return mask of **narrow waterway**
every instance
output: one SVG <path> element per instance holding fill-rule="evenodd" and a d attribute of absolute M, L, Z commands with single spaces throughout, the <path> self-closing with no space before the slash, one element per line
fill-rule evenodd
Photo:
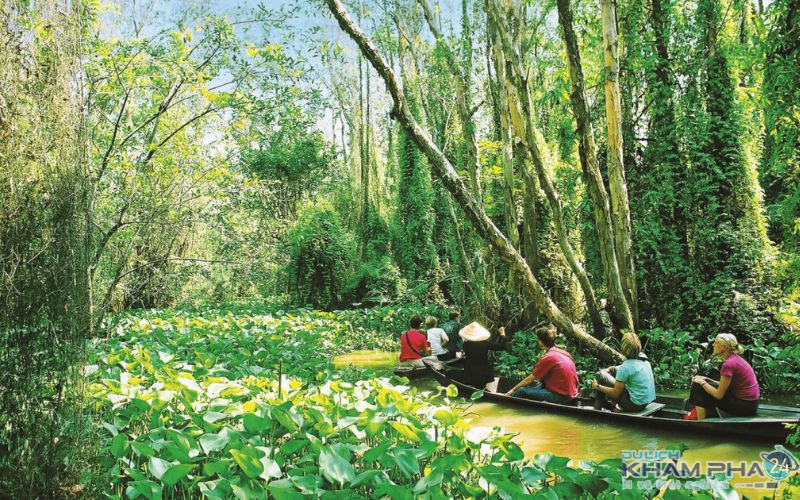
<path fill-rule="evenodd" d="M 689 446 L 682 459 L 688 463 L 716 461 L 751 462 L 762 462 L 759 453 L 772 450 L 775 443 L 766 443 L 672 432 L 625 425 L 613 425 L 592 419 L 544 413 L 534 410 L 479 402 L 470 406 L 465 413 L 474 426 L 501 427 L 507 432 L 518 434 L 517 442 L 528 457 L 547 452 L 577 460 L 589 460 L 598 461 L 609 458 L 621 458 L 623 450 L 662 450 L 681 444 Z M 335 358 L 334 364 L 339 367 L 356 366 L 373 369 L 381 375 L 390 374 L 397 361 L 397 354 L 378 351 L 359 351 Z M 753 498 L 773 495 L 771 490 L 735 487 L 738 484 L 767 480 L 763 478 L 743 479 L 737 475 L 731 482 L 740 494 Z M 411 381 L 418 389 L 435 391 L 437 383 L 428 377 Z"/>

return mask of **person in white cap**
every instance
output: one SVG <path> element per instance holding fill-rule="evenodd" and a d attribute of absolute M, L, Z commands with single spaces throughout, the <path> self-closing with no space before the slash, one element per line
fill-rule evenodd
<path fill-rule="evenodd" d="M 490 332 L 476 321 L 459 330 L 459 336 L 464 340 L 463 349 L 465 358 L 463 375 L 461 380 L 464 384 L 482 389 L 494 381 L 494 374 L 492 365 L 488 355 L 490 350 L 499 351 L 505 350 L 506 346 L 505 328 L 501 327 L 497 330 L 499 337 L 496 341 L 492 341 Z"/>

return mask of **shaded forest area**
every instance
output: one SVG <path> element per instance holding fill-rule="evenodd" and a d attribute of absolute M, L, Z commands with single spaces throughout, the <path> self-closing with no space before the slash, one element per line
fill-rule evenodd
<path fill-rule="evenodd" d="M 267 2 L 226 12 L 190 2 L 4 1 L 0 7 L 0 488 L 49 492 L 51 478 L 75 473 L 90 417 L 82 398 L 87 342 L 110 335 L 119 313 L 128 309 L 270 300 L 327 310 L 417 303 L 461 310 L 463 316 L 525 332 L 548 320 L 578 349 L 606 361 L 618 359 L 618 333 L 632 329 L 654 345 L 701 349 L 716 332 L 733 332 L 750 350 L 755 368 L 787 374 L 767 388 L 773 391 L 796 389 L 800 375 L 800 236 L 800 2 L 796 0 L 605 0 L 595 1 L 471 0 L 387 0 Z"/>

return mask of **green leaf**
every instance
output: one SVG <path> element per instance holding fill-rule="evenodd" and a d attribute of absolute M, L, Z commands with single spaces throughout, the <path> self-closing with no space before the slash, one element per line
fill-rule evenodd
<path fill-rule="evenodd" d="M 398 467 L 405 476 L 410 478 L 414 475 L 419 474 L 420 469 L 419 466 L 419 460 L 413 449 L 396 448 L 390 452 L 390 453 Z"/>
<path fill-rule="evenodd" d="M 598 477 L 584 473 L 577 476 L 573 479 L 574 482 L 582 487 L 584 491 L 588 492 L 591 496 L 595 497 L 602 491 L 606 490 L 608 486 L 607 482 Z"/>
<path fill-rule="evenodd" d="M 259 459 L 257 450 L 251 447 L 247 446 L 239 450 L 235 449 L 231 449 L 230 452 L 234 460 L 245 474 L 250 478 L 257 478 L 264 471 L 264 467 Z"/>
<path fill-rule="evenodd" d="M 213 411 L 209 411 L 204 415 L 203 420 L 208 423 L 213 424 L 221 420 L 223 420 L 229 417 L 227 414 L 219 412 Z"/>
<path fill-rule="evenodd" d="M 198 441 L 205 454 L 209 456 L 212 452 L 223 450 L 227 445 L 229 441 L 229 435 L 226 433 L 222 433 L 212 434 L 209 433 L 201 435 Z"/>
<path fill-rule="evenodd" d="M 225 474 L 233 461 L 228 459 L 222 459 L 222 460 L 211 462 L 206 462 L 203 466 L 203 474 L 207 476 L 212 476 L 216 474 L 221 476 Z"/>
<path fill-rule="evenodd" d="M 149 463 L 149 469 L 151 474 L 155 477 L 160 480 L 164 474 L 172 465 L 171 463 L 154 456 L 150 458 Z"/>
<path fill-rule="evenodd" d="M 410 488 L 404 486 L 392 484 L 384 484 L 379 486 L 375 490 L 375 496 L 380 497 L 387 495 L 394 500 L 413 500 L 414 496 Z"/>
<path fill-rule="evenodd" d="M 394 421 L 389 424 L 399 433 L 413 442 L 417 444 L 420 440 L 418 435 L 415 431 L 410 425 L 403 423 Z"/>
<path fill-rule="evenodd" d="M 473 392 L 470 397 L 470 399 L 471 401 L 475 401 L 483 397 L 484 396 L 484 392 L 483 390 L 480 390 Z"/>
<path fill-rule="evenodd" d="M 381 470 L 367 470 L 358 474 L 353 480 L 350 484 L 353 488 L 363 485 L 371 485 L 374 478 L 384 472 Z"/>
<path fill-rule="evenodd" d="M 332 483 L 338 483 L 343 486 L 347 482 L 351 482 L 355 477 L 355 471 L 352 465 L 333 450 L 326 447 L 321 451 L 319 459 L 320 470 L 326 478 Z"/>
<path fill-rule="evenodd" d="M 444 426 L 448 427 L 452 425 L 457 422 L 459 418 L 456 413 L 446 408 L 443 408 L 436 411 L 433 416 L 436 420 L 440 421 Z"/>
<path fill-rule="evenodd" d="M 267 488 L 270 494 L 275 497 L 276 500 L 285 500 L 303 499 L 305 498 L 294 486 L 291 480 L 285 478 L 270 482 Z"/>
<path fill-rule="evenodd" d="M 533 467 L 526 467 L 521 470 L 521 476 L 524 482 L 529 485 L 533 486 L 538 484 L 539 482 L 548 477 L 548 474 L 540 469 Z"/>
<path fill-rule="evenodd" d="M 413 489 L 415 494 L 421 494 L 426 492 L 432 488 L 442 483 L 444 476 L 443 471 L 433 471 L 428 475 L 422 477 L 415 485 Z"/>
<path fill-rule="evenodd" d="M 546 464 L 545 469 L 549 472 L 557 472 L 566 467 L 570 460 L 569 458 L 556 456 L 552 456 Z"/>
<path fill-rule="evenodd" d="M 198 466 L 191 464 L 177 464 L 169 468 L 160 479 L 166 486 L 172 486 L 180 481 L 196 468 Z"/>
<path fill-rule="evenodd" d="M 122 433 L 115 435 L 111 442 L 110 449 L 112 455 L 116 458 L 121 458 L 125 453 L 128 444 L 128 440 L 127 435 Z"/>
<path fill-rule="evenodd" d="M 130 443 L 130 444 L 134 451 L 136 453 L 140 456 L 144 457 L 149 458 L 155 455 L 155 452 L 152 447 L 145 443 L 134 441 Z"/>
<path fill-rule="evenodd" d="M 161 499 L 162 493 L 162 487 L 152 481 L 146 480 L 142 480 L 140 481 L 136 481 L 129 483 L 126 489 L 126 497 L 133 499 L 143 496 L 149 500 Z"/>
<path fill-rule="evenodd" d="M 456 397 L 458 394 L 458 389 L 455 385 L 451 384 L 449 385 L 448 385 L 445 391 L 445 395 L 448 397 Z"/>
<path fill-rule="evenodd" d="M 583 488 L 577 484 L 570 482 L 565 481 L 557 484 L 552 488 L 558 496 L 562 498 L 577 498 L 581 496 L 584 492 Z"/>
<path fill-rule="evenodd" d="M 255 434 L 260 434 L 271 427 L 271 422 L 268 418 L 261 417 L 252 413 L 245 413 L 243 417 L 243 422 L 245 429 L 249 432 Z"/>
<path fill-rule="evenodd" d="M 376 461 L 385 455 L 388 449 L 394 445 L 392 441 L 387 440 L 384 441 L 376 447 L 369 450 L 364 454 L 364 459 L 367 463 L 371 463 Z"/>
<path fill-rule="evenodd" d="M 238 485 L 231 483 L 231 487 L 234 494 L 238 500 L 253 500 L 258 499 L 260 500 L 265 498 L 265 492 L 260 484 L 250 484 Z"/>

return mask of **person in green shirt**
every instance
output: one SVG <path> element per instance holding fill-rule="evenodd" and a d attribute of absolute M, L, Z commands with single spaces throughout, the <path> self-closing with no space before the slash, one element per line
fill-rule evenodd
<path fill-rule="evenodd" d="M 457 352 L 462 351 L 463 347 L 463 339 L 460 337 L 459 332 L 463 327 L 463 325 L 459 323 L 460 313 L 456 311 L 452 311 L 449 315 L 449 320 L 441 324 L 439 327 L 444 330 L 447 336 L 450 340 L 446 347 L 451 354 L 451 357 L 454 358 Z"/>

